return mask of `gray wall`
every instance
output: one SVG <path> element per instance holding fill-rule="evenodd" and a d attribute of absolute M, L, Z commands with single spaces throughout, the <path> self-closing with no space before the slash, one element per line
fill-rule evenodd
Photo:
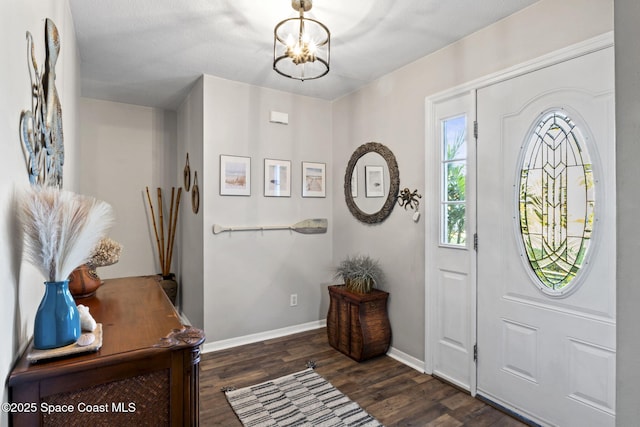
<path fill-rule="evenodd" d="M 209 188 L 205 184 L 205 173 L 203 157 L 203 136 L 204 128 L 203 119 L 204 115 L 203 106 L 203 80 L 201 77 L 178 109 L 178 163 L 177 172 L 180 177 L 178 181 L 183 183 L 183 174 L 187 152 L 189 157 L 192 185 L 197 171 L 200 197 L 200 208 L 198 214 L 193 214 L 191 194 L 184 192 L 180 212 L 179 241 L 177 249 L 179 254 L 177 271 L 180 285 L 179 294 L 180 306 L 192 325 L 204 329 L 204 319 L 203 286 L 204 276 L 203 253 L 204 230 L 203 223 L 203 201 L 207 196 L 206 192 Z"/>
<path fill-rule="evenodd" d="M 617 188 L 617 368 L 616 392 L 617 406 L 616 426 L 636 426 L 640 417 L 640 330 L 638 325 L 640 294 L 638 283 L 637 256 L 640 252 L 640 233 L 637 210 L 639 206 L 640 194 L 640 169 L 637 164 L 640 157 L 640 52 L 638 48 L 640 37 L 640 3 L 636 0 L 615 0 L 616 98 Z"/>
<path fill-rule="evenodd" d="M 383 224 L 373 226 L 360 224 L 353 218 L 340 198 L 343 176 L 347 161 L 355 148 L 369 140 L 386 144 L 396 155 L 400 172 L 400 188 L 409 187 L 425 194 L 425 157 L 432 153 L 425 153 L 425 98 L 429 96 L 536 58 L 543 55 L 612 30 L 613 26 L 613 3 L 609 0 L 543 0 L 523 10 L 436 52 L 383 77 L 365 88 L 334 102 L 332 113 L 333 137 L 333 190 L 336 197 L 334 207 L 334 264 L 350 253 L 367 253 L 379 259 L 388 277 L 387 289 L 390 293 L 389 310 L 393 334 L 392 347 L 420 360 L 424 360 L 425 336 L 425 304 L 424 219 L 416 224 L 411 219 L 411 214 L 397 207 Z"/>
<path fill-rule="evenodd" d="M 44 18 L 51 18 L 57 26 L 60 36 L 61 48 L 56 67 L 56 86 L 62 106 L 65 151 L 64 182 L 65 189 L 78 191 L 78 122 L 77 118 L 78 110 L 80 61 L 77 52 L 74 26 L 67 1 L 23 0 L 22 1 L 0 1 L 0 40 L 2 44 L 2 64 L 0 68 L 0 141 L 2 165 L 0 169 L 0 287 L 2 294 L 0 301 L 0 378 L 2 382 L 0 401 L 5 403 L 8 398 L 6 379 L 15 361 L 27 344 L 33 332 L 33 321 L 36 309 L 44 293 L 44 277 L 33 267 L 22 260 L 22 245 L 14 208 L 16 195 L 29 184 L 28 175 L 19 137 L 19 121 L 21 111 L 31 109 L 31 84 L 27 62 L 27 48 L 25 32 L 30 31 L 33 35 L 36 59 L 41 71 L 44 64 L 45 53 L 44 40 Z M 0 414 L 0 426 L 8 425 L 7 413 L 3 410 Z"/>
<path fill-rule="evenodd" d="M 325 318 L 328 307 L 323 301 L 332 266 L 332 202 L 335 196 L 329 187 L 326 198 L 301 198 L 302 161 L 326 163 L 327 178 L 332 179 L 331 104 L 326 101 L 243 84 L 209 76 L 204 76 L 203 168 L 201 182 L 203 193 L 203 281 L 204 324 L 208 343 L 315 321 Z M 220 158 L 222 154 L 251 157 L 251 196 L 220 196 Z M 212 235 L 212 224 L 227 226 L 289 225 L 306 218 L 329 218 L 329 230 L 326 234 L 304 235 L 289 231 L 240 232 Z M 291 161 L 291 197 L 264 197 L 264 158 Z M 270 111 L 289 113 L 289 125 L 269 123 Z M 289 294 L 298 294 L 298 306 L 289 307 Z"/>
<path fill-rule="evenodd" d="M 113 265 L 99 268 L 98 273 L 101 278 L 122 277 L 153 274 L 161 272 L 145 189 L 148 185 L 157 216 L 157 187 L 163 188 L 163 203 L 168 214 L 171 187 L 178 185 L 174 176 L 176 160 L 176 113 L 160 109 L 85 98 L 81 98 L 79 118 L 80 126 L 79 167 L 81 179 L 79 187 L 80 192 L 108 202 L 115 208 L 116 221 L 108 236 L 124 246 L 119 262 Z"/>

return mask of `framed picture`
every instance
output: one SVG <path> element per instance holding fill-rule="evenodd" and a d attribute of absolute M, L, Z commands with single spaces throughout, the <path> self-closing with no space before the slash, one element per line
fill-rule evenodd
<path fill-rule="evenodd" d="M 351 194 L 354 199 L 358 196 L 358 181 L 357 166 L 354 166 L 351 178 Z"/>
<path fill-rule="evenodd" d="M 287 160 L 282 160 L 264 159 L 264 195 L 271 197 L 290 197 L 291 193 L 291 162 Z"/>
<path fill-rule="evenodd" d="M 383 166 L 374 166 L 367 165 L 365 168 L 365 197 L 369 198 L 374 197 L 385 197 L 384 182 L 384 171 Z"/>
<path fill-rule="evenodd" d="M 251 158 L 238 156 L 220 155 L 220 195 L 235 195 L 250 196 L 250 182 Z"/>
<path fill-rule="evenodd" d="M 324 163 L 302 162 L 302 197 L 326 197 L 326 164 Z"/>

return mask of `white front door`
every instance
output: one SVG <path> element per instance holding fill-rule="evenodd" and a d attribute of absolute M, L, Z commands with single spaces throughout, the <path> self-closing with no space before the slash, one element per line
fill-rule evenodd
<path fill-rule="evenodd" d="M 616 315 L 615 308 L 615 173 L 613 48 L 610 47 L 479 89 L 477 95 L 478 125 L 478 292 L 478 365 L 477 390 L 479 394 L 541 424 L 565 426 L 613 426 L 615 419 L 615 348 Z"/>

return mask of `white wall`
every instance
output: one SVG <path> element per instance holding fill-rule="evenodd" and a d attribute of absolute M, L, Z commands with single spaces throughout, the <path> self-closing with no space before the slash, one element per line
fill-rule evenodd
<path fill-rule="evenodd" d="M 640 288 L 638 284 L 638 264 L 637 255 L 640 251 L 640 230 L 638 226 L 638 201 L 640 197 L 640 170 L 637 165 L 640 154 L 640 54 L 638 50 L 638 41 L 640 37 L 640 3 L 635 0 L 615 0 L 616 103 L 617 183 L 617 338 L 616 425 L 621 426 L 637 425 L 640 414 L 639 398 L 640 394 L 640 332 L 638 326 L 638 304 L 640 300 Z"/>
<path fill-rule="evenodd" d="M 77 191 L 77 171 L 74 167 L 77 143 L 77 101 L 79 94 L 79 64 L 73 24 L 67 1 L 29 0 L 9 0 L 0 2 L 0 39 L 2 43 L 2 65 L 0 69 L 0 139 L 2 165 L 0 173 L 0 287 L 2 294 L 0 301 L 0 343 L 0 378 L 3 382 L 0 400 L 6 403 L 9 393 L 4 385 L 14 362 L 32 335 L 34 313 L 44 293 L 44 278 L 30 265 L 23 265 L 21 238 L 14 210 L 14 195 L 28 185 L 28 175 L 19 137 L 19 120 L 21 111 L 31 109 L 30 82 L 27 61 L 26 31 L 30 31 L 34 36 L 36 57 L 39 67 L 43 66 L 45 56 L 44 43 L 44 18 L 51 18 L 59 30 L 61 42 L 61 51 L 56 67 L 56 84 L 62 107 L 66 162 L 64 168 L 64 188 Z M 0 413 L 0 426 L 8 425 L 7 415 L 4 411 Z"/>
<path fill-rule="evenodd" d="M 156 274 L 161 272 L 145 189 L 148 185 L 156 215 L 158 215 L 157 186 L 163 189 L 164 213 L 168 215 L 171 186 L 180 186 L 176 174 L 176 113 L 153 108 L 84 98 L 80 100 L 80 140 L 78 148 L 79 156 L 80 192 L 108 202 L 114 207 L 117 221 L 110 231 L 109 236 L 123 245 L 123 251 L 117 264 L 98 269 L 98 274 L 103 278 Z"/>
<path fill-rule="evenodd" d="M 331 106 L 329 102 L 216 78 L 204 76 L 204 142 L 202 179 L 204 238 L 204 326 L 208 342 L 212 342 L 324 319 L 328 308 L 326 287 L 332 275 L 332 202 L 336 196 L 329 186 L 326 198 L 301 198 L 301 161 L 327 163 L 327 177 L 332 177 Z M 251 157 L 251 196 L 219 196 L 219 158 L 221 154 Z M 289 231 L 240 232 L 212 235 L 211 228 L 214 223 L 226 226 L 289 225 L 306 218 L 329 218 L 329 230 L 326 234 L 304 235 Z M 264 158 L 290 160 L 292 169 L 292 183 L 291 198 L 263 197 Z M 269 123 L 270 110 L 289 113 L 289 125 Z M 298 306 L 289 307 L 289 295 L 298 294 Z"/>
<path fill-rule="evenodd" d="M 344 170 L 351 153 L 362 143 L 376 141 L 386 145 L 395 153 L 400 172 L 400 186 L 425 192 L 425 116 L 424 105 L 426 97 L 472 80 L 523 62 L 613 29 L 613 2 L 609 0 L 569 0 L 563 1 L 543 0 L 454 44 L 385 76 L 367 87 L 335 102 L 332 111 L 333 137 L 333 193 L 337 196 L 342 190 Z M 424 361 L 424 234 L 424 220 L 417 223 L 411 222 L 411 214 L 397 208 L 383 224 L 370 226 L 358 223 L 351 215 L 344 204 L 336 197 L 333 211 L 334 233 L 334 264 L 350 253 L 367 253 L 380 260 L 389 280 L 385 290 L 390 291 L 389 310 L 393 336 L 392 347 Z"/>
<path fill-rule="evenodd" d="M 180 236 L 178 241 L 179 251 L 178 267 L 179 297 L 181 309 L 193 326 L 204 329 L 204 314 L 205 308 L 203 296 L 204 267 L 203 244 L 205 237 L 205 232 L 203 224 L 203 201 L 207 196 L 204 190 L 209 187 L 204 185 L 203 136 L 204 129 L 203 92 L 203 77 L 194 86 L 178 110 L 178 145 L 179 173 L 182 178 L 188 152 L 191 172 L 191 186 L 195 185 L 196 173 L 199 191 L 200 203 L 198 214 L 193 212 L 192 194 L 185 193 L 185 198 L 181 206 L 181 218 L 179 230 Z"/>

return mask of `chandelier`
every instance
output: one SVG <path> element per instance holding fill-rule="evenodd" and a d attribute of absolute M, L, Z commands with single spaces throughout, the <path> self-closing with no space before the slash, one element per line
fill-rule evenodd
<path fill-rule="evenodd" d="M 308 12 L 312 6 L 312 0 L 291 0 L 292 8 L 299 12 L 299 17 L 286 19 L 277 24 L 274 30 L 274 58 L 273 67 L 275 71 L 286 77 L 303 81 L 320 78 L 329 72 L 330 37 L 330 33 L 327 27 L 319 21 L 304 17 L 304 12 Z"/>

